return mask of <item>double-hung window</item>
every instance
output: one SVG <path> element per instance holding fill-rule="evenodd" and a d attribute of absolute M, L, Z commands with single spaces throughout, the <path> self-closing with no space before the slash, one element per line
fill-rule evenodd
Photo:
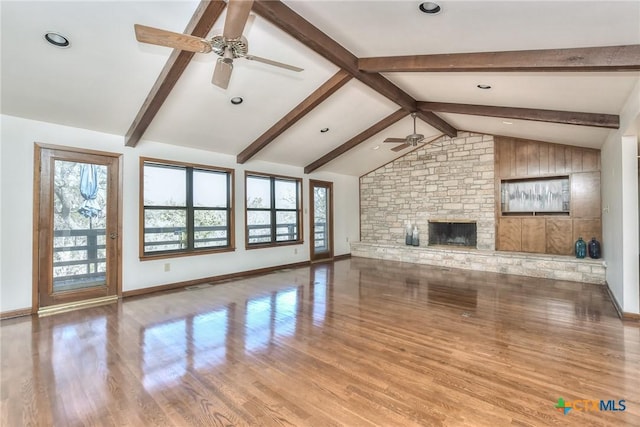
<path fill-rule="evenodd" d="M 301 199 L 301 179 L 246 172 L 246 225 L 247 247 L 257 247 L 296 243 L 302 243 Z"/>
<path fill-rule="evenodd" d="M 141 224 L 142 232 L 141 257 L 166 256 L 178 256 L 208 252 L 233 250 L 233 170 L 206 166 L 186 164 L 162 160 L 141 158 L 141 185 L 142 205 Z"/>

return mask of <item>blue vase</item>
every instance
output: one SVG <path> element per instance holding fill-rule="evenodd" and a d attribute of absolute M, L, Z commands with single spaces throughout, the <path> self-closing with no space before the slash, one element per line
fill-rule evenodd
<path fill-rule="evenodd" d="M 586 256 L 587 249 L 587 245 L 585 241 L 580 236 L 579 238 L 575 243 L 575 252 L 576 258 L 585 258 Z"/>
<path fill-rule="evenodd" d="M 588 245 L 588 249 L 589 257 L 595 259 L 599 259 L 601 256 L 601 247 L 600 242 L 597 241 L 595 237 L 592 237 L 592 238 Z"/>

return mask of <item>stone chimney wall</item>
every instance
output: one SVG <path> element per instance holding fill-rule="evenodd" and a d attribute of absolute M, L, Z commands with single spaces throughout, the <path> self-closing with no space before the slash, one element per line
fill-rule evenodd
<path fill-rule="evenodd" d="M 495 216 L 494 143 L 493 136 L 461 132 L 454 138 L 444 136 L 424 145 L 392 162 L 361 177 L 360 186 L 361 241 L 365 242 L 405 246 L 405 223 L 417 225 L 420 232 L 420 246 L 426 246 L 428 241 L 428 221 L 477 221 L 478 249 L 495 251 Z"/>

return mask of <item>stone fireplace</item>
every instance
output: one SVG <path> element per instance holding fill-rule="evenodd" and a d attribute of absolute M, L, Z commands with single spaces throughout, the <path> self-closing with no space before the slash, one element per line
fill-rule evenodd
<path fill-rule="evenodd" d="M 429 246 L 436 245 L 441 245 L 462 247 L 469 248 L 477 248 L 477 226 L 476 222 L 461 222 L 439 221 L 429 221 L 428 228 L 428 233 L 429 237 L 428 242 Z"/>

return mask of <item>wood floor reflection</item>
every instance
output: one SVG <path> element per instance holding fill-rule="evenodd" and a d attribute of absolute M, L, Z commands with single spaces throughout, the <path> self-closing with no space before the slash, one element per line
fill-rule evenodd
<path fill-rule="evenodd" d="M 330 264 L 322 264 L 219 284 L 128 299 L 120 303 L 46 317 L 5 320 L 1 325 L 1 426 L 225 426 L 229 425 L 358 426 L 446 426 L 640 425 L 640 325 L 620 322 L 603 287 L 598 286 L 354 258 Z M 624 400 L 625 411 L 584 410 L 581 400 L 611 400 Z M 556 405 L 559 398 L 578 404 L 565 415 Z"/>

